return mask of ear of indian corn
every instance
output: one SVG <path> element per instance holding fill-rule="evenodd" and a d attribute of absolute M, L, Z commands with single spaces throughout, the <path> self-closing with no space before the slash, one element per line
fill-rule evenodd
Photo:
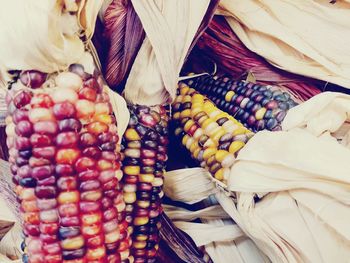
<path fill-rule="evenodd" d="M 217 179 L 221 181 L 226 181 L 229 174 L 229 168 L 233 165 L 235 158 L 239 151 L 254 134 L 246 128 L 234 118 L 225 112 L 220 110 L 207 98 L 181 82 L 179 86 L 178 94 L 173 104 L 173 118 L 176 123 L 175 135 L 179 136 L 183 145 L 189 150 L 193 158 L 199 162 L 201 166 L 207 169 Z"/>
<path fill-rule="evenodd" d="M 70 72 L 59 73 L 56 77 L 46 81 L 46 75 L 36 71 L 22 71 L 17 84 L 9 93 L 7 100 L 10 116 L 7 131 L 14 182 L 18 185 L 16 189 L 21 201 L 24 232 L 26 236 L 26 247 L 29 263 L 56 262 L 76 263 L 95 262 L 125 262 L 129 256 L 129 249 L 121 244 L 130 243 L 130 237 L 125 232 L 126 226 L 121 180 L 120 159 L 116 122 L 111 109 L 108 96 L 104 89 L 100 76 L 87 74 L 81 65 L 74 64 L 70 68 Z"/>
<path fill-rule="evenodd" d="M 168 119 L 165 108 L 161 106 L 150 107 L 137 105 L 129 105 L 130 117 L 129 125 L 124 135 L 124 158 L 123 162 L 124 180 L 124 197 L 126 204 L 127 221 L 131 224 L 129 230 L 132 234 L 132 250 L 131 252 L 135 262 L 154 262 L 158 248 L 160 223 L 159 216 L 162 212 L 161 201 L 162 195 L 163 175 L 167 158 L 168 130 L 167 132 Z"/>
<path fill-rule="evenodd" d="M 220 77 L 206 75 L 191 79 L 187 82 L 190 86 L 208 97 L 217 107 L 233 116 L 245 126 L 255 132 L 265 129 L 273 131 L 281 130 L 281 124 L 289 109 L 297 105 L 296 101 L 289 93 L 281 91 L 277 87 L 265 86 L 244 81 L 233 81 L 226 77 Z"/>

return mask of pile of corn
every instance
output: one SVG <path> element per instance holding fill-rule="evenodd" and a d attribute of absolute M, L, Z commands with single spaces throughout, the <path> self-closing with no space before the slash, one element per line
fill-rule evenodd
<path fill-rule="evenodd" d="M 208 99 L 183 83 L 180 83 L 177 96 L 172 106 L 173 114 L 173 119 L 176 123 L 175 135 L 181 137 L 182 143 L 190 152 L 192 157 L 200 163 L 201 167 L 208 169 L 213 176 L 217 179 L 225 182 L 229 175 L 230 167 L 232 166 L 239 151 L 254 134 L 234 118 L 227 113 L 219 109 Z"/>
<path fill-rule="evenodd" d="M 273 131 L 277 131 L 281 130 L 281 124 L 286 115 L 287 111 L 298 104 L 295 101 L 289 93 L 281 91 L 275 87 L 269 86 L 265 86 L 244 81 L 235 81 L 225 77 L 214 77 L 207 75 L 197 77 L 188 81 L 188 84 L 199 92 L 207 96 L 210 100 L 214 102 L 217 107 L 233 116 L 245 126 L 255 132 L 266 129 Z"/>

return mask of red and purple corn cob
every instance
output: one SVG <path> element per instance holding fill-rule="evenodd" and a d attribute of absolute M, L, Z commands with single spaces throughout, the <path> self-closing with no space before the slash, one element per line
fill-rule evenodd
<path fill-rule="evenodd" d="M 125 262 L 129 256 L 129 249 L 121 244 L 130 243 L 129 235 L 121 234 L 127 231 L 121 182 L 120 157 L 117 146 L 118 140 L 117 130 L 108 95 L 104 90 L 102 79 L 97 75 L 87 74 L 81 65 L 72 65 L 69 72 L 60 73 L 52 80 L 46 81 L 46 75 L 36 71 L 22 71 L 7 99 L 10 116 L 7 131 L 14 181 L 17 185 L 17 193 L 22 201 L 23 218 L 29 262 L 34 263 L 51 262 L 81 263 L 90 262 Z"/>

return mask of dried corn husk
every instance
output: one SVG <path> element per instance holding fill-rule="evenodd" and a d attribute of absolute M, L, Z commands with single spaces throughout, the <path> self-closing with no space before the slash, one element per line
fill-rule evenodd
<path fill-rule="evenodd" d="M 21 255 L 20 250 L 20 245 L 22 241 L 21 234 L 22 230 L 18 218 L 20 218 L 19 213 L 19 208 L 17 203 L 15 194 L 12 190 L 13 188 L 13 184 L 11 178 L 11 173 L 9 167 L 9 163 L 0 159 L 0 207 L 1 211 L 0 216 L 0 253 L 12 259 L 20 258 Z"/>
<path fill-rule="evenodd" d="M 190 238 L 177 228 L 165 213 L 162 213 L 160 217 L 161 219 L 161 223 L 162 227 L 160 229 L 160 235 L 162 239 L 166 241 L 167 245 L 176 253 L 177 257 L 181 258 L 184 262 L 203 263 L 205 262 L 210 263 L 213 261 L 209 260 L 204 260 L 203 256 L 204 256 L 202 252 L 198 249 L 194 243 Z M 176 261 L 177 263 L 176 258 L 172 258 Z"/>
<path fill-rule="evenodd" d="M 16 222 L 9 232 L 1 239 L 0 244 L 0 253 L 7 256 L 9 259 L 13 259 L 14 260 L 19 259 L 22 257 L 21 244 L 23 242 L 22 233 L 22 228 L 20 223 Z M 0 262 L 3 263 L 1 260 Z"/>
<path fill-rule="evenodd" d="M 230 75 L 235 79 L 246 78 L 247 76 L 253 76 L 256 83 L 281 86 L 292 92 L 304 101 L 321 92 L 315 84 L 321 85 L 321 81 L 318 81 L 284 71 L 274 67 L 261 57 L 244 46 L 237 36 L 232 30 L 223 16 L 215 16 L 211 22 L 208 28 L 196 44 L 196 48 L 191 55 L 190 62 L 194 62 L 199 65 L 205 65 L 206 58 L 210 59 L 218 65 L 220 72 Z"/>
<path fill-rule="evenodd" d="M 174 98 L 179 74 L 189 48 L 207 9 L 210 1 L 189 1 L 185 0 L 173 1 L 154 1 L 132 1 L 135 10 L 140 19 L 147 36 L 144 41 L 135 60 L 126 84 L 125 93 L 126 99 L 135 104 L 150 105 L 162 104 L 171 102 Z"/>
<path fill-rule="evenodd" d="M 103 16 L 104 24 L 105 25 L 104 32 L 105 37 L 104 41 L 108 43 L 108 52 L 106 60 L 106 64 L 104 69 L 107 82 L 114 89 L 121 91 L 123 86 L 125 85 L 124 80 L 129 73 L 132 65 L 143 41 L 145 35 L 140 21 L 130 1 L 126 1 L 114 0 L 106 9 Z"/>
<path fill-rule="evenodd" d="M 11 1 L 1 0 L 0 3 L 1 7 L 0 14 L 1 19 L 0 34 L 0 42 L 1 48 L 0 53 L 1 63 L 3 71 L 10 69 L 24 70 L 25 69 L 34 69 L 49 73 L 60 70 L 66 69 L 70 64 L 75 63 L 81 59 L 84 53 L 84 44 L 80 39 L 80 32 L 79 23 L 88 39 L 93 33 L 97 13 L 102 1 L 79 1 L 78 21 L 76 14 L 72 14 L 64 11 L 63 5 L 63 1 L 48 0 L 15 0 Z"/>
<path fill-rule="evenodd" d="M 350 96 L 338 93 L 331 93 L 327 92 L 316 96 L 291 110 L 287 115 L 282 125 L 283 131 L 275 133 L 265 131 L 257 133 L 247 144 L 238 155 L 237 162 L 233 165 L 228 183 L 229 189 L 235 192 L 237 196 L 237 213 L 233 214 L 237 222 L 242 228 L 270 258 L 273 262 L 347 262 L 350 257 L 350 232 L 347 225 L 350 218 L 350 180 L 349 176 L 350 164 L 350 151 L 334 135 L 340 129 L 345 127 L 348 135 L 350 131 L 349 125 L 343 124 L 350 121 Z M 254 200 L 257 196 L 262 198 L 257 204 Z"/>
<path fill-rule="evenodd" d="M 145 33 L 140 20 L 134 9 L 131 1 L 109 0 L 105 0 L 99 13 L 99 16 L 102 23 L 98 23 L 96 34 L 93 40 L 98 50 L 102 62 L 102 66 L 108 85 L 114 90 L 122 93 L 132 65 L 144 40 Z M 210 0 L 208 7 L 189 49 L 191 50 L 201 35 L 207 27 L 214 14 L 215 8 L 217 7 L 219 0 Z"/>
<path fill-rule="evenodd" d="M 262 56 L 272 64 L 287 71 L 337 84 L 345 87 L 350 88 L 350 26 L 349 22 L 350 10 L 350 5 L 348 1 L 336 1 L 335 5 L 324 0 L 302 1 L 286 0 L 282 1 L 264 0 L 257 1 L 253 0 L 242 1 L 238 0 L 222 0 L 220 4 L 219 14 L 224 15 L 233 30 L 244 44 L 251 50 Z"/>
<path fill-rule="evenodd" d="M 5 101 L 6 93 L 7 92 L 3 89 L 0 89 L 0 127 L 6 126 L 5 125 L 5 119 L 7 115 L 7 109 Z M 0 78 L 0 82 L 1 84 L 1 80 Z"/>
<path fill-rule="evenodd" d="M 0 255 L 0 262 L 3 263 L 22 263 L 22 260 L 12 260 L 5 256 L 1 254 Z"/>
<path fill-rule="evenodd" d="M 191 168 L 193 169 L 181 170 L 181 172 L 171 171 L 166 173 L 164 184 L 164 191 L 168 197 L 173 200 L 180 201 L 186 203 L 193 204 L 201 201 L 211 195 L 217 193 L 218 189 L 212 186 L 214 185 L 213 181 L 208 178 L 208 172 L 201 168 Z M 192 187 L 188 186 L 195 186 L 196 190 L 197 191 L 193 191 Z"/>
<path fill-rule="evenodd" d="M 218 263 L 231 262 L 268 262 L 263 254 L 257 248 L 254 244 L 241 230 L 232 220 L 228 220 L 229 215 L 222 204 L 223 202 L 230 211 L 234 211 L 234 204 L 231 197 L 224 190 L 212 177 L 209 172 L 201 168 L 192 168 L 190 169 L 184 169 L 169 171 L 165 176 L 164 190 L 167 196 L 171 197 L 172 200 L 184 202 L 188 204 L 192 204 L 206 199 L 210 197 L 211 199 L 220 198 L 221 201 L 220 206 L 215 204 L 203 209 L 195 211 L 190 211 L 182 208 L 170 206 L 165 206 L 165 212 L 173 219 L 176 226 L 190 235 L 198 246 L 205 245 L 206 251 L 214 262 Z M 196 223 L 188 222 L 199 217 L 203 223 Z"/>

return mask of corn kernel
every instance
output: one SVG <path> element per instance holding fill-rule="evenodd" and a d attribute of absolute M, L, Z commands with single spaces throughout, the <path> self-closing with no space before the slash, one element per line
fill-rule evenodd
<path fill-rule="evenodd" d="M 232 98 L 235 94 L 235 92 L 230 90 L 230 91 L 227 92 L 225 96 L 225 100 L 226 102 L 230 102 Z"/>
<path fill-rule="evenodd" d="M 135 129 L 129 128 L 128 128 L 125 133 L 125 135 L 124 135 L 127 140 L 132 141 L 139 140 L 141 139 L 139 135 L 138 134 Z"/>
<path fill-rule="evenodd" d="M 79 235 L 79 236 L 71 238 L 68 238 L 61 241 L 61 245 L 64 250 L 75 250 L 80 248 L 84 246 L 84 240 L 83 236 Z"/>
<path fill-rule="evenodd" d="M 243 134 L 245 134 L 247 130 L 245 127 L 240 127 L 236 129 L 235 129 L 232 134 L 233 136 Z"/>
<path fill-rule="evenodd" d="M 209 157 L 215 154 L 217 150 L 216 148 L 208 148 L 206 149 L 205 149 L 203 154 L 203 158 L 206 162 L 209 158 Z"/>
<path fill-rule="evenodd" d="M 222 150 L 218 150 L 215 155 L 215 159 L 219 162 L 221 163 L 226 157 L 226 156 L 230 154 L 228 151 Z"/>
<path fill-rule="evenodd" d="M 235 141 L 231 143 L 229 148 L 229 152 L 233 154 L 240 150 L 245 144 L 244 142 L 240 141 Z"/>
<path fill-rule="evenodd" d="M 140 166 L 125 166 L 124 169 L 124 173 L 128 175 L 138 175 L 140 172 Z"/>
<path fill-rule="evenodd" d="M 180 90 L 180 94 L 182 95 L 186 95 L 190 88 L 186 85 L 187 86 L 182 87 Z"/>
<path fill-rule="evenodd" d="M 261 108 L 260 109 L 256 111 L 255 116 L 256 120 L 260 120 L 263 119 L 264 116 L 267 110 L 267 109 L 263 107 Z"/>
<path fill-rule="evenodd" d="M 149 218 L 146 216 L 144 217 L 135 217 L 133 223 L 136 226 L 145 225 L 149 222 Z"/>
<path fill-rule="evenodd" d="M 140 174 L 139 177 L 139 181 L 141 182 L 148 183 L 152 183 L 154 179 L 154 175 L 152 174 Z"/>
<path fill-rule="evenodd" d="M 193 120 L 191 119 L 189 120 L 188 120 L 184 126 L 184 131 L 187 132 L 188 132 L 188 131 L 191 127 L 191 126 L 195 124 Z"/>
<path fill-rule="evenodd" d="M 187 109 L 183 110 L 180 114 L 180 118 L 190 117 L 191 115 L 191 110 L 190 109 Z"/>
<path fill-rule="evenodd" d="M 214 177 L 218 180 L 222 181 L 224 178 L 224 168 L 219 169 L 215 174 Z"/>

